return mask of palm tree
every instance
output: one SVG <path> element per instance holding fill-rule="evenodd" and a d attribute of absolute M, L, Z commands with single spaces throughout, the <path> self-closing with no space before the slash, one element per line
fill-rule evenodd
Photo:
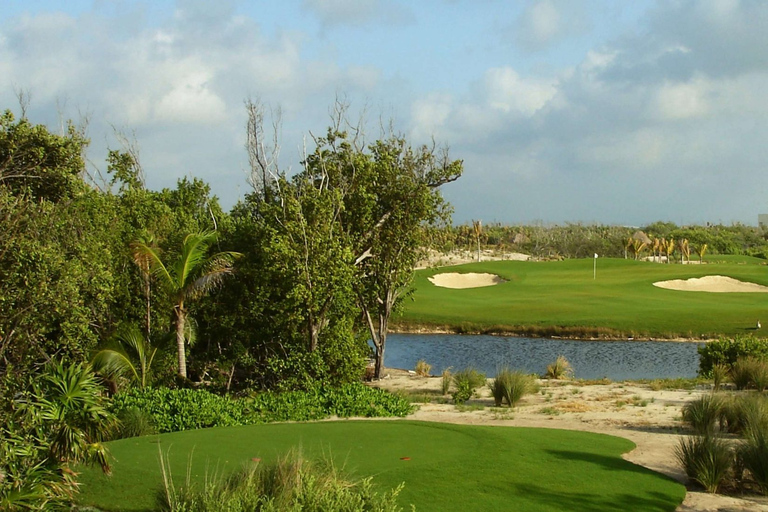
<path fill-rule="evenodd" d="M 157 250 L 138 240 L 134 245 L 135 254 L 144 254 L 149 260 L 153 275 L 159 280 L 173 299 L 174 305 L 175 329 L 178 354 L 179 376 L 187 378 L 185 347 L 185 334 L 188 312 L 186 308 L 187 302 L 204 296 L 221 283 L 224 277 L 233 271 L 233 261 L 241 255 L 235 252 L 220 252 L 206 257 L 209 248 L 217 239 L 217 232 L 204 231 L 187 235 L 184 239 L 179 257 L 168 265 L 164 264 Z"/>
<path fill-rule="evenodd" d="M 153 234 L 145 232 L 141 234 L 137 240 L 130 244 L 131 254 L 134 261 L 139 268 L 141 272 L 144 284 L 144 292 L 146 300 L 146 336 L 148 339 L 151 335 L 151 266 L 150 259 L 145 251 L 140 250 L 140 246 L 154 246 L 155 240 Z"/>
<path fill-rule="evenodd" d="M 111 344 L 96 353 L 91 362 L 94 372 L 99 373 L 109 385 L 110 391 L 114 394 L 117 390 L 117 382 L 121 377 L 125 377 L 137 384 L 143 389 L 147 385 L 153 360 L 157 351 L 156 347 L 152 347 L 149 341 L 135 324 L 127 324 L 119 328 L 114 337 Z"/>

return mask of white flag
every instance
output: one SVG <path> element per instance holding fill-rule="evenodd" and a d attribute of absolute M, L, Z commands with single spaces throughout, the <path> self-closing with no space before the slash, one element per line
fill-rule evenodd
<path fill-rule="evenodd" d="M 597 257 L 598 259 L 598 255 L 596 252 L 594 255 L 595 260 Z"/>

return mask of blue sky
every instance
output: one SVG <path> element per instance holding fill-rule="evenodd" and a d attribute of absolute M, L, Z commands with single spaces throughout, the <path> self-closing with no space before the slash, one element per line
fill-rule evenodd
<path fill-rule="evenodd" d="M 3 107 L 18 112 L 17 91 L 30 93 L 29 119 L 56 128 L 62 116 L 80 122 L 87 118 L 92 169 L 104 171 L 106 148 L 119 148 L 114 129 L 135 137 L 150 188 L 173 187 L 178 178 L 191 175 L 206 180 L 227 209 L 247 192 L 244 99 L 251 97 L 283 112 L 281 166 L 288 171 L 299 169 L 302 146 L 330 125 L 329 110 L 338 96 L 347 99 L 354 119 L 365 112 L 368 140 L 378 137 L 380 119 L 388 120 L 415 145 L 435 141 L 449 147 L 453 157 L 465 160 L 465 176 L 444 188 L 458 222 L 593 222 L 640 225 L 662 219 L 679 223 L 730 222 L 756 223 L 757 212 L 767 212 L 768 62 L 768 3 L 757 0 L 686 0 L 617 2 L 613 0 L 423 0 L 412 2 L 391 0 L 181 1 L 70 0 L 66 2 L 9 0 L 0 4 L 0 99 Z"/>

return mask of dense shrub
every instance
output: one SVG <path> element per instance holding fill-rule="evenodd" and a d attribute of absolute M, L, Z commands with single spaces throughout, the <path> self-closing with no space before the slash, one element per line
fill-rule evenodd
<path fill-rule="evenodd" d="M 713 366 L 717 364 L 721 364 L 732 367 L 739 358 L 748 357 L 754 357 L 758 359 L 768 360 L 768 339 L 760 339 L 750 336 L 738 336 L 732 339 L 724 338 L 710 342 L 698 348 L 700 358 L 699 369 L 699 374 L 704 377 L 711 378 Z"/>
<path fill-rule="evenodd" d="M 304 391 L 295 391 L 282 393 L 264 392 L 249 398 L 235 399 L 219 396 L 204 390 L 159 388 L 135 389 L 115 395 L 112 409 L 119 415 L 132 408 L 138 408 L 148 413 L 160 433 L 219 426 L 229 426 L 280 421 L 304 421 L 322 419 L 332 416 L 345 417 L 357 416 L 370 417 L 404 416 L 412 412 L 412 406 L 404 399 L 380 389 L 367 387 L 360 382 L 336 387 L 317 387 Z"/>
<path fill-rule="evenodd" d="M 231 512 L 254 512 L 303 511 L 309 512 L 344 511 L 396 512 L 402 510 L 396 501 L 402 485 L 393 490 L 381 493 L 375 491 L 371 478 L 352 480 L 335 467 L 332 461 L 315 462 L 304 459 L 300 453 L 293 451 L 270 465 L 250 464 L 226 477 L 215 475 L 206 479 L 202 487 L 186 482 L 178 488 L 170 477 L 169 460 L 163 460 L 164 487 L 159 495 L 160 509 L 172 512 L 217 512 L 224 510 Z"/>

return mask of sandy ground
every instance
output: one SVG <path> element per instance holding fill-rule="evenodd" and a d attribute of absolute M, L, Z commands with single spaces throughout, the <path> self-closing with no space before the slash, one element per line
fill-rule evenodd
<path fill-rule="evenodd" d="M 722 293 L 735 292 L 741 292 L 764 293 L 768 292 L 768 287 L 752 283 L 740 281 L 736 279 L 724 276 L 714 275 L 697 278 L 693 278 L 685 280 L 674 280 L 655 282 L 654 286 L 662 288 L 680 291 L 696 291 Z"/>
<path fill-rule="evenodd" d="M 652 390 L 647 386 L 629 383 L 615 383 L 588 385 L 577 382 L 540 380 L 541 389 L 538 394 L 526 397 L 516 409 L 495 408 L 488 388 L 480 391 L 478 397 L 468 402 L 469 407 L 459 410 L 450 403 L 437 403 L 441 401 L 450 402 L 450 397 L 441 397 L 441 377 L 420 377 L 408 371 L 387 369 L 387 377 L 373 384 L 389 390 L 428 394 L 434 397 L 431 403 L 424 403 L 409 419 L 452 423 L 555 428 L 604 433 L 629 439 L 637 445 L 636 449 L 625 455 L 626 459 L 667 475 L 684 483 L 687 479 L 675 460 L 674 449 L 685 430 L 680 418 L 682 405 L 708 391 L 703 389 L 691 390 Z M 733 497 L 709 494 L 690 489 L 677 512 L 750 511 L 768 511 L 768 499 L 757 496 Z"/>
<path fill-rule="evenodd" d="M 427 279 L 436 286 L 455 289 L 462 289 L 484 287 L 491 286 L 505 282 L 502 278 L 494 274 L 484 273 L 439 273 Z"/>
<path fill-rule="evenodd" d="M 478 262 L 477 252 L 463 251 L 453 251 L 448 254 L 429 249 L 424 260 L 417 263 L 416 269 L 430 268 L 457 265 L 475 262 Z M 480 253 L 480 261 L 499 261 L 503 260 L 510 261 L 527 261 L 531 259 L 530 255 L 519 253 L 504 253 L 500 254 L 497 252 L 483 249 Z"/>

